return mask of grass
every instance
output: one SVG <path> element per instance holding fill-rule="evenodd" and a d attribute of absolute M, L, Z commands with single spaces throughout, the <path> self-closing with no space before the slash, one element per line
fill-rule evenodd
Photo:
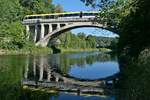
<path fill-rule="evenodd" d="M 105 48 L 99 48 L 99 51 L 102 52 L 109 52 L 113 50 L 106 48 Z"/>
<path fill-rule="evenodd" d="M 44 47 L 31 47 L 33 48 L 18 49 L 13 50 L 5 49 L 0 49 L 0 55 L 22 55 L 33 54 L 37 55 L 35 54 L 52 54 L 52 49 L 47 47 L 43 48 Z M 59 48 L 61 49 L 61 53 L 73 52 L 77 52 L 90 51 L 94 51 L 107 52 L 111 50 L 109 49 L 103 48 L 99 49 L 95 48 L 74 48 L 76 49 L 72 48 Z"/>
<path fill-rule="evenodd" d="M 37 47 L 36 48 L 24 49 L 17 49 L 13 50 L 3 49 L 0 50 L 0 55 L 21 55 L 34 54 L 48 54 L 52 53 L 52 52 L 51 48 L 47 48 Z"/>
<path fill-rule="evenodd" d="M 83 49 L 79 48 L 75 48 L 77 49 L 71 48 L 66 48 L 68 49 L 64 48 L 61 48 L 61 52 L 63 53 L 68 52 L 76 52 L 89 51 L 98 51 L 98 49 L 94 48 L 81 48 Z"/>

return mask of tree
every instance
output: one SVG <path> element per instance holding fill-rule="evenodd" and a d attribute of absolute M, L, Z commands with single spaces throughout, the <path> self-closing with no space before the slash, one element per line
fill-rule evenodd
<path fill-rule="evenodd" d="M 26 13 L 27 14 L 37 14 L 46 13 L 50 13 L 54 12 L 54 5 L 52 4 L 52 0 L 20 0 L 20 4 L 23 6 Z"/>
<path fill-rule="evenodd" d="M 63 10 L 62 6 L 58 4 L 57 6 L 56 4 L 54 11 L 55 13 L 59 13 L 63 12 Z"/>
<path fill-rule="evenodd" d="M 77 34 L 77 36 L 82 40 L 84 40 L 86 37 L 85 33 L 81 33 L 83 32 Z"/>
<path fill-rule="evenodd" d="M 1 46 L 0 47 L 3 48 L 21 48 L 24 42 L 23 41 L 25 40 L 24 35 L 24 29 L 22 25 L 21 24 L 22 14 L 23 11 L 22 8 L 19 3 L 19 0 L 1 0 L 0 3 L 0 11 L 1 17 L 0 15 L 0 20 L 2 23 L 0 25 L 0 37 L 4 39 L 2 41 L 1 39 L 1 44 L 0 44 Z"/>
<path fill-rule="evenodd" d="M 124 48 L 128 48 L 128 51 L 129 55 L 134 56 L 138 56 L 139 53 L 144 49 L 149 46 L 150 40 L 150 33 L 149 29 L 150 25 L 150 18 L 149 20 L 150 14 L 150 10 L 149 6 L 150 6 L 149 0 L 133 0 L 133 2 L 130 8 L 132 8 L 129 14 L 121 20 L 120 27 L 121 28 L 120 30 L 122 34 L 120 35 L 119 46 L 121 52 Z"/>

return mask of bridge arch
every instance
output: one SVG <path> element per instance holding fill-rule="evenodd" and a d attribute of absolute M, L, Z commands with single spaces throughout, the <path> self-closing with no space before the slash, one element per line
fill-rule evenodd
<path fill-rule="evenodd" d="M 60 28 L 53 31 L 47 34 L 43 39 L 39 40 L 36 44 L 36 46 L 40 46 L 44 47 L 48 45 L 49 39 L 64 33 L 65 32 L 73 29 L 85 27 L 92 27 L 104 29 L 114 32 L 108 28 L 107 25 L 102 24 L 95 22 L 81 22 L 79 23 L 75 23 L 69 24 Z"/>

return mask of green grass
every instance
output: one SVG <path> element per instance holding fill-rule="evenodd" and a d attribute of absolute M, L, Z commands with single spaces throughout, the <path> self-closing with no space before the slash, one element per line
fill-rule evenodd
<path fill-rule="evenodd" d="M 113 50 L 106 48 L 105 48 L 99 48 L 99 51 L 102 52 L 109 52 Z"/>
<path fill-rule="evenodd" d="M 2 49 L 0 51 L 0 55 L 20 55 L 33 54 L 48 54 L 52 53 L 52 52 L 51 48 L 46 48 L 38 47 L 34 47 L 36 48 L 24 49 L 18 49 L 14 50 Z"/>
<path fill-rule="evenodd" d="M 70 48 L 61 48 L 61 52 L 63 53 L 68 52 L 76 52 L 89 51 L 98 51 L 98 49 L 94 48 L 88 48 L 80 49 L 76 48 L 78 49 Z"/>
<path fill-rule="evenodd" d="M 18 49 L 13 50 L 9 49 L 11 50 L 7 49 L 0 49 L 0 55 L 20 55 L 35 54 L 51 54 L 52 53 L 52 49 L 47 47 L 43 48 L 44 47 L 30 47 L 32 48 Z M 61 49 L 61 53 L 72 52 L 76 52 L 91 51 L 97 51 L 106 52 L 110 49 L 100 49 L 102 50 L 95 48 L 75 48 L 77 49 L 71 48 L 59 48 Z"/>

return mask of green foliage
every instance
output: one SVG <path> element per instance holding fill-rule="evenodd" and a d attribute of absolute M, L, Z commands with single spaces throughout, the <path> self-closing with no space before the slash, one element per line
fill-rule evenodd
<path fill-rule="evenodd" d="M 1 93 L 0 99 L 3 100 L 18 100 L 21 93 L 21 91 L 19 91 L 20 87 L 20 81 L 22 77 L 23 67 L 24 69 L 25 65 L 26 58 L 21 56 L 20 57 L 16 56 L 1 56 L 0 61 L 1 62 L 0 67 L 0 95 Z"/>
<path fill-rule="evenodd" d="M 65 33 L 59 36 L 58 36 L 57 40 L 58 38 L 61 42 L 60 47 L 63 48 L 68 48 L 81 49 L 92 48 L 96 48 L 96 37 L 94 36 L 86 36 L 85 33 L 80 33 L 76 35 L 70 32 L 66 32 L 68 33 Z"/>
<path fill-rule="evenodd" d="M 12 23 L 8 24 L 10 25 L 6 24 L 5 26 L 2 26 L 0 33 L 3 33 L 1 34 L 3 38 L 2 38 L 0 47 L 3 49 L 12 49 L 23 48 L 24 45 L 26 41 L 26 38 L 24 32 L 24 28 L 21 24 L 20 22 L 16 22 Z"/>
<path fill-rule="evenodd" d="M 136 0 L 136 3 L 135 0 L 131 0 L 133 1 L 133 4 L 131 6 L 130 14 L 129 14 L 121 20 L 120 26 L 120 30 L 122 34 L 120 36 L 119 47 L 121 52 L 125 47 L 127 52 L 128 50 L 128 54 L 132 56 L 136 56 L 144 49 L 149 46 L 150 40 L 150 33 L 149 29 L 150 25 L 150 6 L 149 0 Z"/>
<path fill-rule="evenodd" d="M 54 12 L 54 5 L 52 4 L 52 0 L 20 0 L 20 4 L 23 6 L 25 14 L 37 14 L 46 13 L 50 13 Z"/>
<path fill-rule="evenodd" d="M 80 0 L 87 4 L 96 5 L 101 5 L 97 7 L 99 7 L 100 11 L 99 18 L 101 19 L 98 21 L 102 22 L 108 26 L 110 30 L 119 34 L 120 35 L 119 44 L 119 48 L 120 52 L 124 51 L 130 55 L 133 56 L 138 56 L 139 53 L 144 49 L 149 46 L 150 40 L 150 33 L 149 29 L 150 25 L 150 5 L 149 0 Z"/>
<path fill-rule="evenodd" d="M 144 64 L 140 65 L 136 63 L 138 62 L 130 62 L 130 64 L 126 64 L 125 66 L 121 66 L 122 68 L 121 78 L 120 78 L 117 88 L 118 88 L 118 92 L 117 99 L 115 100 L 148 100 L 150 97 L 149 92 L 150 94 L 150 86 L 149 88 L 150 80 L 149 81 L 150 72 L 149 74 L 150 68 L 149 64 L 150 62 L 147 62 L 147 64 Z"/>
<path fill-rule="evenodd" d="M 23 17 L 27 14 L 50 13 L 54 12 L 55 9 L 60 11 L 63 8 L 60 5 L 55 7 L 52 3 L 52 0 L 0 0 L 0 23 L 0 49 L 19 49 L 30 48 L 29 42 L 32 45 L 34 44 L 32 43 L 27 41 L 26 37 L 27 37 L 25 33 L 25 29 L 21 22 L 22 22 Z M 29 47 L 27 47 L 28 45 Z M 30 46 L 32 47 L 34 46 Z"/>
<path fill-rule="evenodd" d="M 0 21 L 1 21 L 0 25 L 4 25 L 2 24 L 6 25 L 4 24 L 9 23 L 20 20 L 20 18 L 23 16 L 21 16 L 23 12 L 22 13 L 22 8 L 19 3 L 19 0 L 0 0 L 0 13 L 1 17 L 0 15 Z"/>
<path fill-rule="evenodd" d="M 86 36 L 86 34 L 84 33 L 79 33 L 76 35 L 70 32 L 66 32 L 66 33 L 60 35 L 56 38 L 52 39 L 50 44 L 55 45 L 55 46 L 58 45 L 62 48 L 67 49 L 67 48 L 74 49 L 87 49 L 94 48 L 92 49 L 100 47 L 101 49 L 101 47 L 103 48 L 107 47 L 105 48 L 109 47 L 107 48 L 117 48 L 117 46 L 118 40 L 115 38 L 102 37 L 98 37 L 91 35 Z"/>
<path fill-rule="evenodd" d="M 63 12 L 63 10 L 62 6 L 58 4 L 58 5 L 55 6 L 54 12 L 59 13 Z"/>
<path fill-rule="evenodd" d="M 97 37 L 97 47 L 102 48 L 108 48 L 106 47 L 111 48 L 117 48 L 118 39 L 117 38 L 109 37 Z"/>

